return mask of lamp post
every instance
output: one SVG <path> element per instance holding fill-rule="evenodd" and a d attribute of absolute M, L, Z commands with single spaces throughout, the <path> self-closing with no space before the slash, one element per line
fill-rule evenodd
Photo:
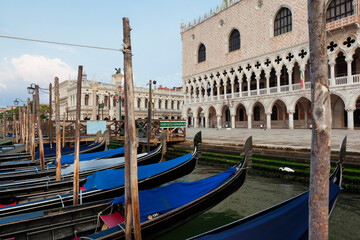
<path fill-rule="evenodd" d="M 226 102 L 224 102 L 224 106 L 225 104 L 228 108 L 228 115 L 227 113 L 228 121 L 227 128 L 230 129 L 230 107 L 233 107 L 234 103 L 230 98 L 227 98 Z"/>

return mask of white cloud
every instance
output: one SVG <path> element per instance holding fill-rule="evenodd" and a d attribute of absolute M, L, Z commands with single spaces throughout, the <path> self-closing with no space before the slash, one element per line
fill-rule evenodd
<path fill-rule="evenodd" d="M 59 77 L 60 81 L 67 80 L 71 74 L 71 76 L 76 76 L 77 72 L 64 62 L 58 58 L 50 59 L 43 56 L 24 55 L 10 60 L 5 57 L 0 60 L 0 106 L 11 105 L 13 100 L 17 97 L 24 100 L 29 96 L 27 93 L 26 89 L 32 82 L 37 84 L 46 89 L 51 81 L 53 83 L 55 76 Z M 40 101 L 44 103 L 48 103 L 48 96 L 41 94 Z"/>
<path fill-rule="evenodd" d="M 54 81 L 53 80 L 56 75 L 61 80 L 67 79 L 71 75 L 76 75 L 76 71 L 64 62 L 58 58 L 50 59 L 43 56 L 23 55 L 18 58 L 12 58 L 11 62 L 15 70 L 16 75 L 28 83 L 47 84 Z"/>

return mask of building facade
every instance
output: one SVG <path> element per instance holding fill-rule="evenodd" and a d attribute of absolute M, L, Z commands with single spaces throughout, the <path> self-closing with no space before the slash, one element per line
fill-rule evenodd
<path fill-rule="evenodd" d="M 93 80 L 88 80 L 86 75 L 83 76 L 81 95 L 81 120 L 118 120 L 120 110 L 119 101 L 121 98 L 121 115 L 123 120 L 125 114 L 124 103 L 124 97 L 123 88 L 121 84 L 123 75 L 119 74 L 118 76 L 113 75 L 112 84 L 106 83 L 96 82 Z M 153 114 L 153 119 L 181 119 L 181 109 L 183 105 L 183 96 L 182 89 L 172 89 L 162 88 L 161 86 L 152 90 Z M 64 113 L 68 120 L 76 120 L 76 80 L 67 80 L 60 83 L 60 112 L 62 117 Z M 134 87 L 135 119 L 145 119 L 148 115 L 148 110 L 149 88 Z M 99 108 L 99 104 L 103 104 L 104 108 Z M 123 96 L 119 99 L 119 93 Z"/>
<path fill-rule="evenodd" d="M 223 0 L 221 5 L 187 25 L 181 24 L 184 103 L 183 115 L 190 125 L 206 127 L 256 128 L 260 126 L 271 128 L 308 128 L 311 123 L 311 85 L 309 75 L 309 36 L 307 18 L 307 0 L 294 1 L 288 0 Z M 332 128 L 360 128 L 360 31 L 359 0 L 328 0 L 327 5 L 326 23 L 329 83 L 331 95 Z"/>

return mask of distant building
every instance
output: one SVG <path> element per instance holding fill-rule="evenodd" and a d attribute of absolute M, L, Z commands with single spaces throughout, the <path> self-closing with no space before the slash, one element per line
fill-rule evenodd
<path fill-rule="evenodd" d="M 104 120 L 119 120 L 119 105 L 118 90 L 117 86 L 121 86 L 122 79 L 120 79 L 117 84 L 113 74 L 112 84 L 106 83 L 96 82 L 92 80 L 88 80 L 86 74 L 84 74 L 82 83 L 81 110 L 81 120 L 92 120 L 93 110 L 95 110 L 95 119 Z M 180 119 L 183 102 L 183 94 L 182 89 L 174 88 L 172 89 L 160 87 L 157 89 L 153 85 L 152 97 L 154 106 L 153 109 L 154 119 Z M 69 120 L 75 120 L 76 116 L 76 80 L 66 80 L 60 83 L 60 111 L 61 117 L 65 113 Z M 143 119 L 147 117 L 148 113 L 148 109 L 149 89 L 141 87 L 134 87 L 134 93 L 135 97 L 134 102 L 136 119 Z M 121 115 L 124 119 L 125 112 L 123 94 L 122 95 Z M 103 111 L 99 108 L 99 103 L 104 105 Z M 93 109 L 94 102 L 97 106 Z"/>
<path fill-rule="evenodd" d="M 310 110 L 311 86 L 309 75 L 309 42 L 307 0 L 223 0 L 220 6 L 188 24 L 181 24 L 182 50 L 182 67 L 183 89 L 185 96 L 183 115 L 191 125 L 209 127 L 257 128 L 263 125 L 268 128 L 308 128 L 311 122 Z M 327 0 L 326 29 L 330 93 L 331 92 L 332 128 L 360 128 L 360 7 L 359 0 Z"/>

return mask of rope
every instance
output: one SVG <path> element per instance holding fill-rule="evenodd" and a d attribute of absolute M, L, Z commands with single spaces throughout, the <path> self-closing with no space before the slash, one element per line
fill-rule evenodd
<path fill-rule="evenodd" d="M 124 49 L 119 49 L 109 48 L 94 46 L 77 44 L 67 43 L 58 42 L 41 40 L 25 38 L 20 37 L 16 37 L 0 35 L 0 38 L 4 38 L 11 39 L 27 41 L 37 42 L 44 43 L 62 45 L 78 47 L 89 48 L 104 50 L 119 51 L 124 51 Z"/>
<path fill-rule="evenodd" d="M 64 205 L 63 200 L 61 196 L 62 195 L 58 195 L 55 197 L 59 197 L 61 201 L 62 207 L 63 209 L 64 207 Z"/>

